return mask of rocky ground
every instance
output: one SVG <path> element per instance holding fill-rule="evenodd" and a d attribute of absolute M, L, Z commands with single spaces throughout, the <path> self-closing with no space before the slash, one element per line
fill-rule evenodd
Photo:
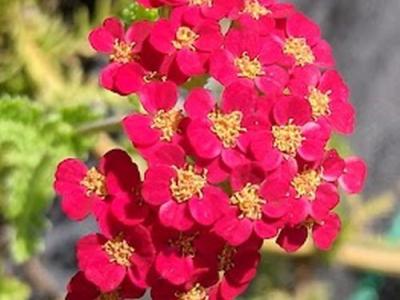
<path fill-rule="evenodd" d="M 296 0 L 301 9 L 320 23 L 325 36 L 333 45 L 338 65 L 352 89 L 352 101 L 356 104 L 358 115 L 358 131 L 352 138 L 352 145 L 355 151 L 365 157 L 370 167 L 370 173 L 365 195 L 369 197 L 388 189 L 397 190 L 400 173 L 400 107 L 399 103 L 400 75 L 400 35 L 399 28 L 400 0 L 319 0 Z M 94 229 L 93 224 L 88 223 L 76 225 L 66 221 L 55 206 L 50 214 L 54 227 L 48 232 L 46 242 L 46 251 L 41 258 L 59 285 L 59 289 L 63 290 L 68 277 L 74 272 L 75 265 L 74 256 L 74 245 L 77 238 Z M 321 276 L 334 283 L 334 299 L 347 299 L 355 284 L 357 276 L 347 270 L 335 268 L 321 271 Z M 392 279 L 386 279 L 380 294 L 380 299 L 393 300 L 400 296 L 400 283 Z M 388 222 L 383 222 L 374 228 L 383 233 Z M 34 300 L 44 300 L 39 294 Z"/>

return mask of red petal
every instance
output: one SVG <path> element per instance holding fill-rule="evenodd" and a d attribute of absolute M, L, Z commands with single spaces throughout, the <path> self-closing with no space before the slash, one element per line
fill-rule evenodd
<path fill-rule="evenodd" d="M 341 223 L 339 218 L 336 214 L 332 214 L 326 218 L 321 225 L 318 224 L 314 224 L 312 233 L 315 245 L 320 249 L 326 251 L 330 249 L 336 239 L 341 227 Z"/>
<path fill-rule="evenodd" d="M 312 49 L 316 59 L 315 64 L 316 65 L 322 68 L 330 68 L 335 66 L 335 58 L 334 60 L 332 49 L 328 42 L 322 40 Z"/>
<path fill-rule="evenodd" d="M 185 203 L 178 204 L 175 200 L 170 200 L 161 206 L 159 211 L 159 215 L 160 221 L 164 226 L 173 228 L 182 231 L 189 230 L 193 226 L 194 222 L 192 217 L 189 211 L 188 205 Z"/>
<path fill-rule="evenodd" d="M 165 166 L 156 166 L 148 169 L 145 175 L 145 180 L 143 184 L 142 191 L 142 196 L 146 202 L 152 205 L 160 205 L 170 200 L 172 196 L 170 190 L 170 186 L 171 180 L 175 175 L 175 171 L 171 167 Z"/>
<path fill-rule="evenodd" d="M 293 123 L 297 125 L 301 125 L 311 120 L 311 108 L 309 104 L 306 100 L 300 98 L 294 97 L 288 96 L 290 97 L 283 97 L 278 100 L 275 105 L 273 110 L 273 114 L 276 121 L 279 125 L 288 125 L 289 120 L 293 120 Z"/>
<path fill-rule="evenodd" d="M 114 79 L 114 85 L 115 91 L 122 95 L 127 95 L 131 94 L 140 90 L 144 83 L 143 78 L 144 72 L 141 66 L 135 63 L 131 63 L 122 66 L 116 71 Z"/>
<path fill-rule="evenodd" d="M 322 177 L 327 181 L 328 181 L 332 182 L 337 180 L 343 173 L 345 167 L 345 163 L 343 159 L 339 156 L 336 150 L 329 150 L 322 164 Z"/>
<path fill-rule="evenodd" d="M 298 250 L 305 242 L 307 238 L 308 234 L 308 229 L 304 226 L 293 228 L 295 227 L 285 227 L 280 233 L 276 242 L 280 246 L 286 251 L 289 252 L 294 252 Z"/>
<path fill-rule="evenodd" d="M 124 130 L 134 145 L 140 147 L 144 147 L 152 145 L 159 141 L 161 136 L 161 131 L 152 128 L 152 120 L 149 116 L 137 114 L 135 114 L 125 118 L 123 121 Z"/>
<path fill-rule="evenodd" d="M 350 157 L 345 159 L 345 164 L 346 164 L 345 168 L 344 173 L 339 179 L 340 186 L 348 193 L 351 194 L 359 193 L 363 190 L 364 186 L 367 176 L 367 166 L 364 160 L 358 157 Z"/>
<path fill-rule="evenodd" d="M 176 85 L 172 82 L 153 82 L 146 85 L 142 90 L 140 94 L 140 98 L 141 102 L 146 110 L 151 113 L 154 114 L 160 110 L 169 111 L 174 108 L 178 98 L 178 91 Z"/>
<path fill-rule="evenodd" d="M 187 129 L 187 136 L 190 143 L 197 155 L 201 158 L 207 159 L 211 159 L 216 157 L 221 154 L 222 148 L 222 143 L 215 134 L 211 132 L 207 125 L 201 123 L 197 121 L 192 121 L 189 125 Z"/>
<path fill-rule="evenodd" d="M 92 47 L 97 51 L 105 54 L 109 54 L 113 52 L 115 38 L 110 32 L 103 28 L 95 28 L 89 35 L 89 41 Z"/>
<path fill-rule="evenodd" d="M 100 85 L 106 89 L 113 91 L 115 90 L 115 77 L 121 65 L 117 63 L 110 63 L 112 64 L 108 64 L 105 68 L 101 70 L 100 77 L 99 76 Z"/>
<path fill-rule="evenodd" d="M 194 269 L 192 259 L 188 257 L 179 257 L 173 253 L 167 253 L 161 252 L 158 256 L 155 262 L 155 267 L 160 276 L 175 285 L 180 285 L 188 281 L 192 276 Z"/>
<path fill-rule="evenodd" d="M 324 183 L 319 186 L 316 193 L 316 199 L 312 203 L 312 216 L 317 220 L 322 220 L 332 209 L 336 207 L 340 200 L 340 198 L 336 187 L 332 184 L 328 183 Z"/>
<path fill-rule="evenodd" d="M 229 113 L 234 111 L 238 111 L 244 113 L 248 112 L 251 106 L 255 104 L 255 99 L 256 95 L 253 87 L 239 82 L 235 82 L 225 88 L 222 97 L 221 108 L 224 113 Z"/>
<path fill-rule="evenodd" d="M 339 132 L 343 134 L 353 134 L 355 127 L 355 112 L 354 108 L 350 103 L 346 102 L 335 101 L 330 103 L 331 114 L 329 118 L 334 129 Z"/>
<path fill-rule="evenodd" d="M 200 75 L 204 73 L 204 68 L 202 60 L 201 60 L 199 55 L 195 52 L 187 49 L 181 49 L 183 50 L 178 51 L 176 56 L 177 62 L 178 65 L 183 74 L 190 76 Z"/>
<path fill-rule="evenodd" d="M 158 20 L 154 25 L 150 38 L 150 42 L 154 48 L 161 52 L 162 53 L 169 54 L 175 50 L 173 46 L 172 42 L 175 38 L 175 34 L 173 30 L 170 22 L 166 20 Z"/>
<path fill-rule="evenodd" d="M 122 23 L 119 19 L 112 17 L 111 18 L 107 18 L 103 23 L 103 28 L 112 34 L 115 38 L 120 39 L 122 39 L 124 34 L 124 27 Z"/>
<path fill-rule="evenodd" d="M 189 118 L 195 119 L 198 118 L 207 118 L 207 116 L 214 108 L 216 103 L 215 102 L 210 91 L 203 88 L 196 88 L 191 91 L 188 96 L 184 104 L 185 110 Z"/>
<path fill-rule="evenodd" d="M 214 231 L 231 245 L 236 246 L 240 245 L 246 242 L 250 237 L 253 231 L 253 225 L 251 221 L 247 219 L 239 220 L 233 215 L 229 215 L 216 222 L 214 227 Z"/>
<path fill-rule="evenodd" d="M 286 29 L 289 36 L 294 37 L 303 37 L 307 39 L 307 41 L 310 45 L 314 45 L 317 40 L 319 40 L 321 33 L 319 26 L 309 18 L 301 13 L 297 13 L 289 17 L 287 21 L 287 25 Z"/>

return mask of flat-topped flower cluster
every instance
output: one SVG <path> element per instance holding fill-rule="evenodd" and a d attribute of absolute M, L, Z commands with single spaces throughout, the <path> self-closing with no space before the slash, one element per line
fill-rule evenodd
<path fill-rule="evenodd" d="M 139 21 L 126 28 L 117 18 L 110 18 L 90 33 L 89 40 L 94 49 L 109 56 L 109 64 L 101 71 L 100 82 L 104 88 L 123 95 L 138 94 L 143 108 L 142 112 L 129 115 L 122 121 L 124 129 L 135 148 L 146 161 L 148 168 L 142 179 L 136 165 L 125 151 L 116 149 L 106 153 L 97 166 L 89 167 L 77 159 L 68 159 L 59 164 L 56 174 L 55 189 L 60 197 L 63 210 L 71 220 L 80 221 L 91 215 L 97 220 L 99 232 L 84 237 L 77 243 L 78 272 L 68 286 L 68 300 L 103 300 L 138 299 L 149 289 L 154 300 L 230 300 L 244 292 L 256 273 L 262 242 L 271 238 L 286 251 L 293 252 L 299 249 L 310 235 L 316 247 L 322 250 L 330 249 L 340 230 L 341 222 L 334 210 L 340 202 L 340 189 L 349 194 L 361 192 L 366 176 L 366 164 L 358 157 L 342 158 L 329 142 L 332 134 L 352 134 L 355 126 L 355 111 L 349 100 L 349 89 L 335 67 L 331 47 L 321 36 L 319 27 L 290 4 L 282 4 L 272 0 L 141 0 L 141 5 L 160 8 L 169 15 L 154 22 Z M 219 95 L 196 84 L 210 78 L 220 83 L 222 90 Z M 183 99 L 178 95 L 184 86 L 188 91 Z"/>

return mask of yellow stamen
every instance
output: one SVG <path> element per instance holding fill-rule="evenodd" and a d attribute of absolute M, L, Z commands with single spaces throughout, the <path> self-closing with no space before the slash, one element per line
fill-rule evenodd
<path fill-rule="evenodd" d="M 189 235 L 189 234 L 180 233 L 178 238 L 174 240 L 169 240 L 169 244 L 173 247 L 177 249 L 182 256 L 191 256 L 191 257 L 195 256 L 196 252 L 196 250 L 193 243 L 197 236 L 197 234 L 193 234 Z"/>
<path fill-rule="evenodd" d="M 216 110 L 208 115 L 208 118 L 212 123 L 211 131 L 215 133 L 222 142 L 225 148 L 231 148 L 235 146 L 238 139 L 241 133 L 245 131 L 245 129 L 241 127 L 242 113 L 238 111 L 236 111 L 226 114 L 220 112 L 220 111 Z"/>
<path fill-rule="evenodd" d="M 258 2 L 260 1 L 254 0 L 245 0 L 245 6 L 243 12 L 244 13 L 251 15 L 253 19 L 259 20 L 261 16 L 262 17 L 271 13 L 272 12 Z"/>
<path fill-rule="evenodd" d="M 119 300 L 121 299 L 118 292 L 115 291 L 113 292 L 102 294 L 97 298 L 95 299 L 98 300 Z"/>
<path fill-rule="evenodd" d="M 283 92 L 282 90 L 283 95 L 288 96 L 292 95 L 291 94 L 291 92 L 289 88 L 287 87 L 285 88 L 284 88 Z"/>
<path fill-rule="evenodd" d="M 196 284 L 192 289 L 185 293 L 176 293 L 177 300 L 208 300 L 209 298 L 208 294 L 205 288 L 200 285 L 201 284 Z"/>
<path fill-rule="evenodd" d="M 161 130 L 162 134 L 161 138 L 162 140 L 170 142 L 175 134 L 178 130 L 180 123 L 183 118 L 182 112 L 177 110 L 173 110 L 167 111 L 161 110 L 156 113 L 156 114 L 153 119 L 152 129 L 153 128 L 155 128 Z"/>
<path fill-rule="evenodd" d="M 126 240 L 123 239 L 123 235 L 121 234 L 119 235 L 113 239 L 108 241 L 103 245 L 103 249 L 107 254 L 109 257 L 110 262 L 126 267 L 129 267 L 131 264 L 130 259 L 135 250 L 134 249 L 134 248 L 129 245 Z"/>
<path fill-rule="evenodd" d="M 126 64 L 134 60 L 134 55 L 132 51 L 135 45 L 134 43 L 127 43 L 123 41 L 116 40 L 114 43 L 113 53 L 110 56 L 110 60 L 117 63 Z"/>
<path fill-rule="evenodd" d="M 231 204 L 236 205 L 241 212 L 241 218 L 247 218 L 253 220 L 257 220 L 262 218 L 262 206 L 267 202 L 258 195 L 258 186 L 249 183 L 240 191 L 235 193 L 230 199 Z"/>
<path fill-rule="evenodd" d="M 175 200 L 179 203 L 183 203 L 187 201 L 196 195 L 202 198 L 202 188 L 206 185 L 207 181 L 206 170 L 201 174 L 196 173 L 194 166 L 190 165 L 185 168 L 181 169 L 176 169 L 177 176 L 171 182 L 170 189 Z"/>
<path fill-rule="evenodd" d="M 330 98 L 329 96 L 331 92 L 329 91 L 325 93 L 324 93 L 320 90 L 314 87 L 310 88 L 310 93 L 308 97 L 308 100 L 310 104 L 311 105 L 313 118 L 318 119 L 319 117 L 326 116 L 330 114 L 330 110 L 329 106 Z"/>
<path fill-rule="evenodd" d="M 308 64 L 311 64 L 315 62 L 315 57 L 311 48 L 307 43 L 306 39 L 304 38 L 299 38 L 289 37 L 285 42 L 283 49 L 283 52 L 288 55 L 290 55 L 294 57 L 296 61 L 296 65 L 300 66 L 304 66 Z"/>
<path fill-rule="evenodd" d="M 223 249 L 221 254 L 219 255 L 218 256 L 219 266 L 219 270 L 222 271 L 226 272 L 234 268 L 235 264 L 233 262 L 233 256 L 237 253 L 237 249 L 227 244 L 226 244 Z"/>
<path fill-rule="evenodd" d="M 301 146 L 303 139 L 301 132 L 301 127 L 288 123 L 290 124 L 283 126 L 273 126 L 272 131 L 274 138 L 274 147 L 275 147 L 282 152 L 292 156 L 295 156 L 299 147 Z"/>
<path fill-rule="evenodd" d="M 297 193 L 297 197 L 301 197 L 304 196 L 312 200 L 314 200 L 316 195 L 316 191 L 319 186 L 321 182 L 321 178 L 318 172 L 314 170 L 307 170 L 298 175 L 293 179 L 291 184 L 295 189 Z"/>
<path fill-rule="evenodd" d="M 241 57 L 236 58 L 234 62 L 235 66 L 237 67 L 239 71 L 238 76 L 241 77 L 247 78 L 252 80 L 260 76 L 265 75 L 265 73 L 262 69 L 262 66 L 258 58 L 251 59 L 248 54 L 247 52 L 244 52 Z"/>
<path fill-rule="evenodd" d="M 106 184 L 106 180 L 104 175 L 99 172 L 96 168 L 92 167 L 93 168 L 89 169 L 86 175 L 82 181 L 80 183 L 82 186 L 86 188 L 86 192 L 87 196 L 91 197 L 91 196 L 95 195 L 103 199 L 107 196 Z"/>
<path fill-rule="evenodd" d="M 206 5 L 204 6 L 212 7 L 213 3 L 213 0 L 189 0 L 189 5 L 192 6 L 201 6 Z"/>
<path fill-rule="evenodd" d="M 187 26 L 182 26 L 180 27 L 179 27 L 176 33 L 176 37 L 174 41 L 172 42 L 174 47 L 177 49 L 189 49 L 194 51 L 196 49 L 195 48 L 194 44 L 199 37 L 199 35 L 197 34 Z"/>
<path fill-rule="evenodd" d="M 152 72 L 147 72 L 143 77 L 143 79 L 145 83 L 149 83 L 153 81 L 160 81 L 165 82 L 167 80 L 167 76 L 159 74 L 159 73 L 155 71 L 150 71 Z"/>

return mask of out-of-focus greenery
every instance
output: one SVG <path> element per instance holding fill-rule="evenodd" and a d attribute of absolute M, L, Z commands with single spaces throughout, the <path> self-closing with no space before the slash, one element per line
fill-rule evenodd
<path fill-rule="evenodd" d="M 126 22 L 130 22 L 136 18 L 145 19 L 153 19 L 158 15 L 156 10 L 149 11 L 132 4 L 132 0 L 97 0 L 91 10 L 85 6 L 79 6 L 68 15 L 61 13 L 58 0 L 0 0 L 0 208 L 1 244 L 7 245 L 7 249 L 1 249 L 0 266 L 0 300 L 19 300 L 28 299 L 30 289 L 12 276 L 12 270 L 5 263 L 8 258 L 18 264 L 24 262 L 37 253 L 42 247 L 42 236 L 46 227 L 50 225 L 46 219 L 46 214 L 54 196 L 52 189 L 53 175 L 58 162 L 67 156 L 77 156 L 85 159 L 96 140 L 96 135 L 92 132 L 81 134 L 78 129 L 83 125 L 104 117 L 111 113 L 118 114 L 125 113 L 131 109 L 132 103 L 99 87 L 98 82 L 99 62 L 95 52 L 91 50 L 87 41 L 88 32 L 95 26 L 99 26 L 105 17 L 115 15 L 123 17 Z"/>
<path fill-rule="evenodd" d="M 29 297 L 30 291 L 28 287 L 24 284 L 17 280 L 11 277 L 0 276 L 0 300 L 21 300 L 26 299 Z"/>
<path fill-rule="evenodd" d="M 80 125 L 97 117 L 84 106 L 78 106 L 71 108 L 61 108 L 56 111 L 48 112 L 40 105 L 26 98 L 1 97 L 0 102 L 0 171 L 1 177 L 0 210 L 11 231 L 10 244 L 10 253 L 16 262 L 23 262 L 40 248 L 40 238 L 45 225 L 45 218 L 44 214 L 49 205 L 52 198 L 52 174 L 57 163 L 66 156 L 80 156 L 85 155 L 93 143 L 93 139 L 83 139 L 75 129 Z"/>

